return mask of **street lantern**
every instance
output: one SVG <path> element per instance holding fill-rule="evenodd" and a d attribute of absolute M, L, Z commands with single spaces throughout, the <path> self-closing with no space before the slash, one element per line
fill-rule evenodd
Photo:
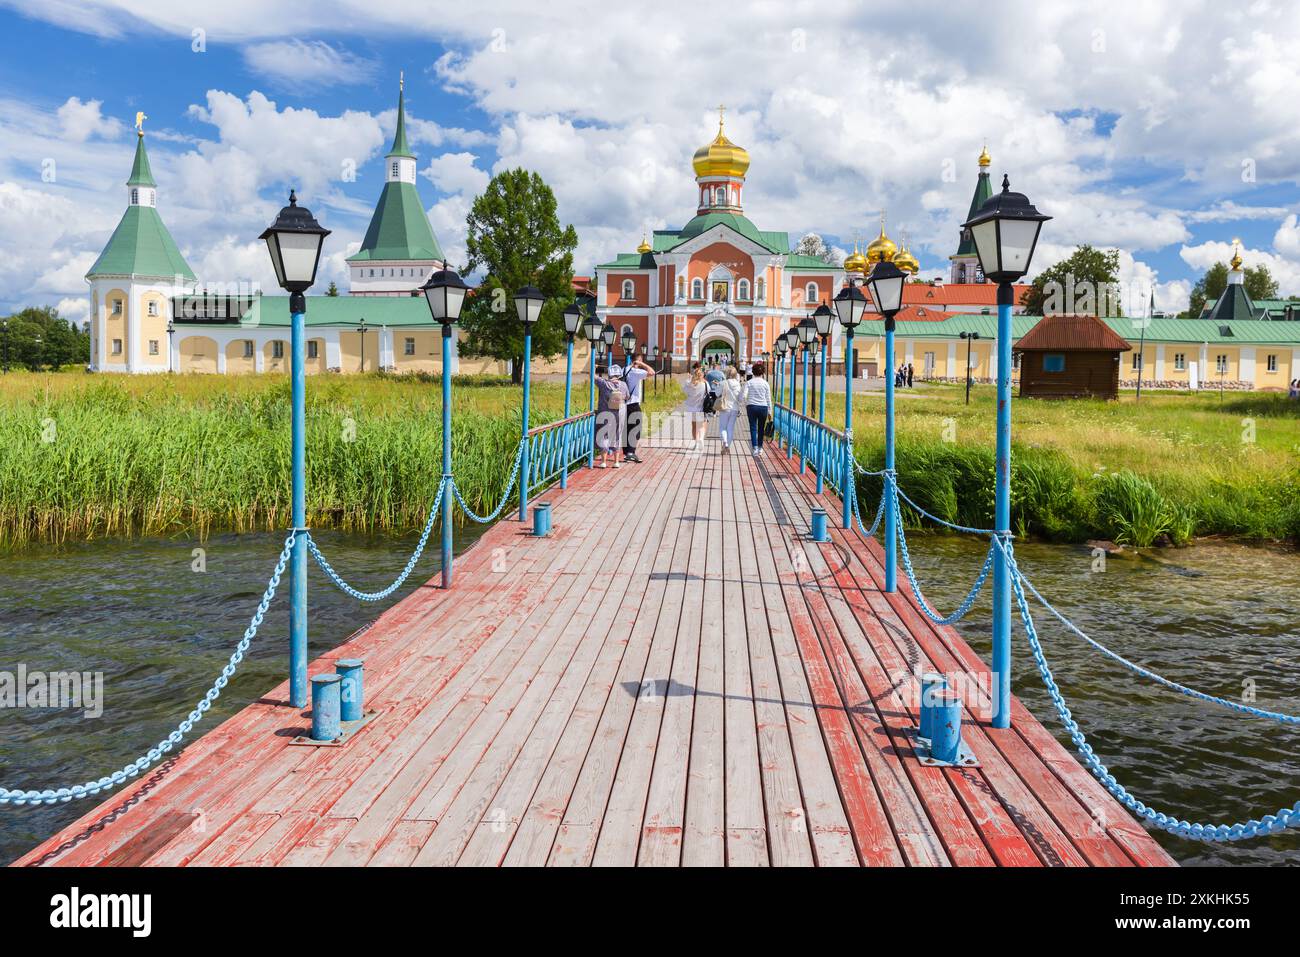
<path fill-rule="evenodd" d="M 1001 192 L 985 202 L 975 216 L 962 225 L 969 231 L 975 243 L 981 267 L 986 278 L 997 283 L 1011 283 L 1022 277 L 1028 271 L 1042 225 L 1050 217 L 1040 213 L 1023 194 L 1010 191 L 1009 178 L 1004 174 Z"/>
<path fill-rule="evenodd" d="M 469 288 L 456 271 L 443 269 L 433 273 L 420 290 L 424 295 L 432 317 L 438 323 L 445 326 L 456 323 L 459 319 Z"/>
<path fill-rule="evenodd" d="M 969 405 L 971 386 L 971 352 L 972 342 L 980 339 L 980 334 L 974 331 L 968 332 L 962 330 L 959 334 L 959 338 L 967 342 L 966 368 L 965 383 L 966 387 L 965 394 L 965 404 Z"/>
<path fill-rule="evenodd" d="M 637 341 L 636 336 L 632 330 L 628 329 L 621 335 L 621 343 L 626 356 L 630 357 L 635 352 Z"/>
<path fill-rule="evenodd" d="M 611 323 L 606 322 L 602 329 L 601 336 L 607 351 L 612 348 L 617 337 L 617 331 Z"/>
<path fill-rule="evenodd" d="M 812 317 L 805 317 L 795 328 L 799 341 L 806 347 L 815 340 L 818 334 L 817 324 Z"/>
<path fill-rule="evenodd" d="M 588 315 L 582 324 L 582 333 L 589 343 L 597 343 L 601 338 L 604 325 L 596 315 Z"/>
<path fill-rule="evenodd" d="M 796 350 L 799 342 L 799 333 L 796 327 L 792 327 L 784 333 L 788 349 L 792 351 Z"/>
<path fill-rule="evenodd" d="M 526 285 L 515 293 L 514 302 L 519 320 L 525 325 L 526 330 L 530 330 L 532 325 L 536 323 L 540 317 L 545 298 L 539 289 L 531 285 Z"/>
<path fill-rule="evenodd" d="M 582 311 L 576 301 L 565 308 L 563 315 L 563 320 L 567 338 L 569 342 L 572 342 L 580 330 L 582 323 Z"/>
<path fill-rule="evenodd" d="M 821 354 L 821 340 L 817 338 L 814 338 L 809 341 L 806 348 L 811 356 L 815 359 Z"/>
<path fill-rule="evenodd" d="M 878 311 L 890 322 L 901 308 L 902 293 L 907 274 L 891 262 L 883 260 L 875 264 L 866 281 L 872 297 Z"/>
<path fill-rule="evenodd" d="M 823 338 L 823 340 L 830 336 L 835 318 L 835 314 L 833 310 L 823 303 L 818 305 L 817 309 L 813 312 L 813 319 L 815 323 L 817 334 Z"/>
<path fill-rule="evenodd" d="M 867 304 L 867 300 L 861 289 L 855 285 L 846 285 L 837 295 L 834 300 L 836 312 L 841 325 L 851 331 L 861 324 L 865 315 Z"/>
<path fill-rule="evenodd" d="M 785 336 L 783 335 L 777 337 L 774 347 L 775 352 L 778 357 L 783 357 L 788 350 L 788 345 Z"/>
<path fill-rule="evenodd" d="M 291 190 L 289 205 L 281 209 L 275 221 L 259 237 L 267 243 L 279 285 L 290 293 L 302 293 L 314 284 L 324 239 L 331 232 L 319 225 L 308 209 L 297 206 L 296 193 Z"/>

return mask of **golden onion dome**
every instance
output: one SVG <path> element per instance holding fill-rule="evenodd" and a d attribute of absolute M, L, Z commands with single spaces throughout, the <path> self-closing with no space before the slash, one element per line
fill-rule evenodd
<path fill-rule="evenodd" d="M 1240 240 L 1234 239 L 1234 254 L 1232 259 L 1230 262 L 1230 268 L 1234 271 L 1238 270 L 1241 268 L 1243 261 L 1240 254 L 1239 241 Z"/>
<path fill-rule="evenodd" d="M 859 251 L 858 244 L 855 240 L 855 245 L 854 252 L 845 259 L 843 266 L 847 272 L 861 274 L 865 273 L 867 265 L 866 257 Z"/>
<path fill-rule="evenodd" d="M 919 270 L 919 262 L 913 254 L 905 246 L 893 257 L 893 263 L 901 270 L 909 274 L 916 274 Z"/>
<path fill-rule="evenodd" d="M 981 168 L 985 169 L 991 165 L 991 158 L 987 150 L 987 145 L 985 144 L 978 159 L 978 163 Z"/>
<path fill-rule="evenodd" d="M 718 134 L 713 141 L 697 150 L 693 158 L 693 166 L 697 178 L 710 177 L 722 177 L 743 178 L 747 171 L 750 161 L 748 152 L 730 141 L 723 132 L 722 108 L 720 107 Z"/>
<path fill-rule="evenodd" d="M 868 262 L 872 264 L 883 261 L 893 261 L 898 251 L 896 244 L 885 235 L 882 216 L 882 223 L 880 235 L 868 245 L 866 255 Z"/>
<path fill-rule="evenodd" d="M 644 233 L 641 243 L 637 248 L 637 252 L 641 254 L 645 254 L 652 251 L 652 247 L 648 242 Z"/>

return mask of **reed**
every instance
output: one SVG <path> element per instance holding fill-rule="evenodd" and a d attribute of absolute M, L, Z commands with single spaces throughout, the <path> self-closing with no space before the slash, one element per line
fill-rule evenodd
<path fill-rule="evenodd" d="M 185 534 L 285 528 L 290 516 L 290 394 L 286 377 L 121 377 L 12 373 L 0 380 L 0 544 L 115 536 Z M 307 402 L 307 505 L 309 525 L 368 531 L 403 532 L 423 525 L 441 474 L 441 400 L 437 380 L 427 376 L 366 376 L 310 378 Z M 487 509 L 502 496 L 519 435 L 520 390 L 499 379 L 456 377 L 453 444 L 457 482 L 473 508 Z M 560 419 L 563 409 L 563 385 L 538 381 L 533 392 L 533 424 Z"/>

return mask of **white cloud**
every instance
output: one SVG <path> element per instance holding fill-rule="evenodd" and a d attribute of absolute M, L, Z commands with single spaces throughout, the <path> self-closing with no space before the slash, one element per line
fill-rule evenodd
<path fill-rule="evenodd" d="M 490 182 L 490 175 L 476 166 L 477 156 L 468 152 L 443 154 L 431 160 L 428 166 L 420 172 L 440 191 L 447 194 L 480 194 Z"/>
<path fill-rule="evenodd" d="M 375 75 L 377 64 L 321 41 L 306 41 L 295 38 L 287 40 L 256 43 L 245 47 L 243 51 L 245 62 L 251 70 L 266 77 L 282 88 L 297 92 L 313 91 L 325 87 L 355 85 L 370 81 Z"/>
<path fill-rule="evenodd" d="M 123 124 L 115 118 L 105 118 L 101 111 L 103 100 L 90 100 L 83 103 L 78 97 L 71 96 L 56 112 L 66 138 L 75 142 L 84 142 L 93 137 L 104 139 L 112 139 L 120 134 Z"/>

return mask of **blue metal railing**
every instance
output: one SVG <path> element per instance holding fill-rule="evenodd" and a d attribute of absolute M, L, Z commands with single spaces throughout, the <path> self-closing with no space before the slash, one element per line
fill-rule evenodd
<path fill-rule="evenodd" d="M 844 474 L 846 462 L 852 461 L 846 452 L 849 446 L 849 440 L 844 432 L 777 402 L 773 410 L 774 428 L 792 455 L 796 454 L 826 484 L 838 493 L 845 488 Z"/>
<path fill-rule="evenodd" d="M 595 440 L 595 412 L 588 411 L 571 417 L 531 429 L 526 438 L 528 445 L 528 472 L 526 486 L 529 496 L 545 487 L 566 473 L 582 460 L 589 460 Z"/>

